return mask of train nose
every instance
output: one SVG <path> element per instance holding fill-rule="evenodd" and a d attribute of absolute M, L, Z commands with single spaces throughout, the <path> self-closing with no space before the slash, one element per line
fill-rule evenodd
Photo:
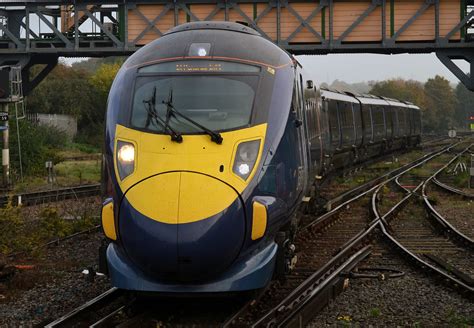
<path fill-rule="evenodd" d="M 185 172 L 173 172 L 153 176 L 131 187 L 126 193 L 120 206 L 119 221 L 119 231 L 127 232 L 121 235 L 122 244 L 126 252 L 142 270 L 149 274 L 173 281 L 191 281 L 209 278 L 225 270 L 239 254 L 245 236 L 245 226 L 244 207 L 237 192 L 227 184 L 213 177 L 197 173 Z"/>

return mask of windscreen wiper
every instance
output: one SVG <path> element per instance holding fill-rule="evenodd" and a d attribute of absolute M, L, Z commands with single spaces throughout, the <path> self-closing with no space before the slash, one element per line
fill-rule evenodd
<path fill-rule="evenodd" d="M 180 143 L 183 141 L 182 135 L 174 130 L 169 125 L 169 118 L 165 121 L 159 117 L 156 111 L 156 85 L 155 87 L 151 99 L 142 101 L 148 106 L 144 106 L 147 111 L 148 115 L 146 127 L 148 125 L 151 117 L 154 121 L 156 123 L 163 127 L 164 132 L 170 135 L 172 141 Z"/>
<path fill-rule="evenodd" d="M 214 131 L 205 127 L 183 114 L 176 110 L 172 103 L 173 93 L 171 88 L 170 91 L 170 95 L 167 101 L 162 101 L 163 104 L 167 105 L 166 123 L 169 123 L 169 120 L 173 115 L 174 117 L 179 116 L 197 127 L 202 130 L 211 137 L 211 141 L 215 142 L 217 144 L 222 144 L 223 139 L 220 133 Z"/>

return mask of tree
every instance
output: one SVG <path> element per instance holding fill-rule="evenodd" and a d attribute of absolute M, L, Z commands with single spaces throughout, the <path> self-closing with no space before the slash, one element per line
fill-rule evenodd
<path fill-rule="evenodd" d="M 443 133 L 453 126 L 455 109 L 458 103 L 456 96 L 448 80 L 443 77 L 437 75 L 436 77 L 428 80 L 425 85 L 426 105 L 427 110 L 424 113 L 423 121 L 425 130 Z"/>
<path fill-rule="evenodd" d="M 94 92 L 93 87 L 88 80 L 88 75 L 85 71 L 75 70 L 63 64 L 59 64 L 41 84 L 35 88 L 28 98 L 27 108 L 29 112 L 42 113 L 67 114 L 80 119 L 84 110 L 93 108 L 95 105 L 92 100 Z"/>
<path fill-rule="evenodd" d="M 97 145 L 102 143 L 103 135 L 103 130 L 107 103 L 107 99 L 111 86 L 116 75 L 121 66 L 122 65 L 118 62 L 111 64 L 101 64 L 95 73 L 88 77 L 88 82 L 93 90 L 91 98 L 94 103 L 94 108 L 87 108 L 82 112 L 82 116 L 78 126 L 81 133 L 78 140 Z"/>
<path fill-rule="evenodd" d="M 459 83 L 456 88 L 455 91 L 458 101 L 457 105 L 455 109 L 455 114 L 454 116 L 457 127 L 462 128 L 466 128 L 468 124 L 468 118 L 470 115 L 474 115 L 474 92 L 469 90 L 461 83 Z"/>
<path fill-rule="evenodd" d="M 115 63 L 111 64 L 102 64 L 97 70 L 91 77 L 90 80 L 92 84 L 104 99 L 106 100 L 112 84 L 115 77 L 121 67 L 121 63 Z"/>
<path fill-rule="evenodd" d="M 98 67 L 93 74 L 88 70 L 83 70 L 79 64 L 72 67 L 60 63 L 50 74 L 31 94 L 28 98 L 27 108 L 29 112 L 59 114 L 65 114 L 74 116 L 78 121 L 78 141 L 89 143 L 96 145 L 102 143 L 103 133 L 103 127 L 106 108 L 107 98 L 111 85 L 123 61 L 122 59 L 114 59 L 110 64 L 100 63 L 100 60 L 94 60 L 94 67 Z"/>
<path fill-rule="evenodd" d="M 423 109 L 426 105 L 426 100 L 425 95 L 424 88 L 423 84 L 417 81 L 411 80 L 406 81 L 401 79 L 394 79 L 390 80 L 377 82 L 373 85 L 371 92 L 372 94 L 385 97 L 392 98 L 403 101 L 408 101 L 413 103 Z"/>

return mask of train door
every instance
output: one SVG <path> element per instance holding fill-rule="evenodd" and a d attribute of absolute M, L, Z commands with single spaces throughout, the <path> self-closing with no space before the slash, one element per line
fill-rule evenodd
<path fill-rule="evenodd" d="M 324 159 L 324 138 L 327 134 L 325 131 L 325 126 L 322 121 L 323 115 L 322 110 L 323 112 L 323 102 L 321 98 L 320 91 L 317 91 L 317 96 L 315 105 L 316 127 L 316 132 L 315 137 L 318 144 L 317 148 L 314 150 L 319 150 L 319 167 L 317 173 L 319 176 L 322 172 L 322 168 L 324 167 L 323 163 Z"/>
<path fill-rule="evenodd" d="M 337 102 L 334 100 L 328 100 L 328 111 L 330 139 L 331 145 L 331 150 L 333 153 L 339 150 L 340 148 L 340 143 L 341 139 L 340 132 L 340 125 L 338 111 L 337 106 Z"/>
<path fill-rule="evenodd" d="M 305 100 L 305 90 L 306 90 L 302 75 L 299 73 L 299 85 L 301 104 L 301 115 L 304 125 L 303 135 L 301 136 L 305 139 L 302 139 L 305 153 L 306 154 L 304 163 L 305 171 L 307 174 L 310 167 L 309 162 L 310 164 L 312 160 L 311 155 L 311 150 L 310 133 L 309 135 L 310 128 L 309 119 L 310 119 L 306 101 Z"/>
<path fill-rule="evenodd" d="M 295 80 L 294 84 L 293 107 L 295 117 L 296 141 L 298 157 L 297 178 L 297 185 L 296 187 L 298 195 L 302 192 L 306 191 L 308 176 L 307 167 L 308 169 L 308 148 L 306 132 L 307 128 L 304 110 L 303 90 L 301 83 L 301 74 Z"/>

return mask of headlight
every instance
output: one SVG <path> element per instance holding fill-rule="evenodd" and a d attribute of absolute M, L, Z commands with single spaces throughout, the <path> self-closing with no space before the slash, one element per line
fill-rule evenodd
<path fill-rule="evenodd" d="M 123 180 L 130 175 L 134 171 L 135 163 L 135 148 L 133 144 L 128 142 L 118 141 L 117 144 L 117 166 L 120 179 Z"/>
<path fill-rule="evenodd" d="M 238 146 L 233 166 L 233 172 L 240 177 L 246 181 L 252 171 L 254 167 L 258 155 L 260 144 L 260 140 L 253 140 L 255 141 L 243 142 Z"/>

